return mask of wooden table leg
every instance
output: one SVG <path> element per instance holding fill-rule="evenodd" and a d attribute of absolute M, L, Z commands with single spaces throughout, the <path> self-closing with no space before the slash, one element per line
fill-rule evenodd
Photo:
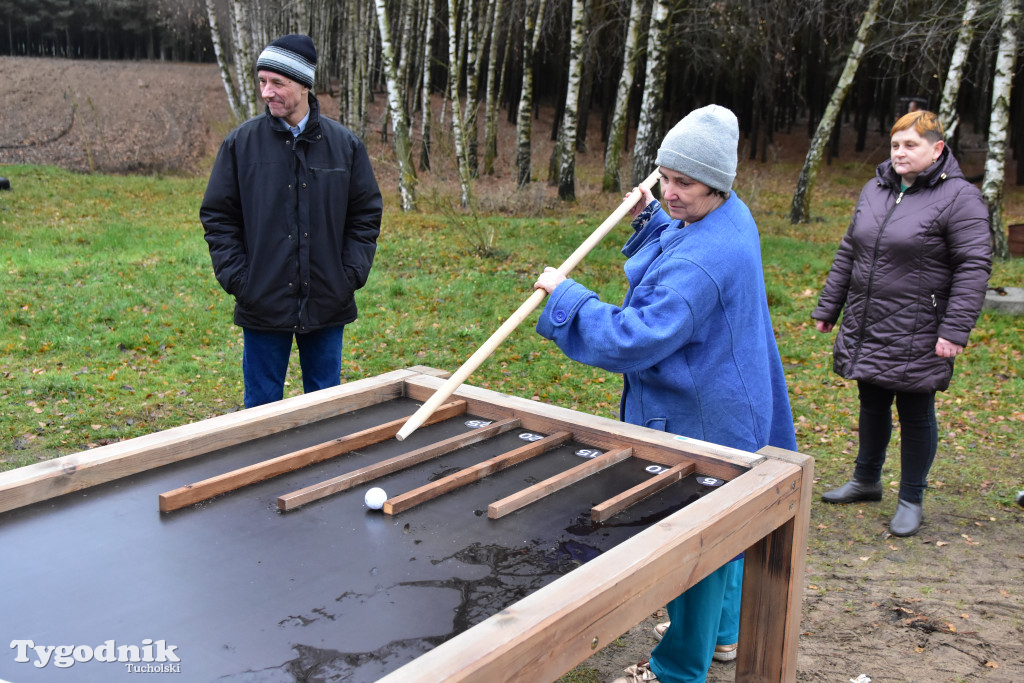
<path fill-rule="evenodd" d="M 795 516 L 749 548 L 745 555 L 740 631 L 735 681 L 745 683 L 791 683 L 796 681 L 796 669 L 804 579 L 807 535 L 813 479 L 813 463 L 806 461 L 802 478 L 803 486 Z"/>

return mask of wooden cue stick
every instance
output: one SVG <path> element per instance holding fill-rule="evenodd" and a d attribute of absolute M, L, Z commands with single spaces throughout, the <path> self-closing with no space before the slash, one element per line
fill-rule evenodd
<path fill-rule="evenodd" d="M 656 475 L 624 492 L 591 508 L 591 521 L 596 524 L 603 522 L 627 508 L 652 495 L 687 476 L 695 470 L 695 463 L 689 462 L 677 465 L 666 471 Z"/>
<path fill-rule="evenodd" d="M 545 438 L 481 462 L 402 494 L 397 495 L 386 500 L 382 507 L 384 513 L 390 515 L 399 513 L 445 494 L 542 454 L 568 441 L 573 435 L 567 431 L 561 431 Z"/>
<path fill-rule="evenodd" d="M 609 451 L 572 468 L 495 502 L 488 506 L 488 518 L 498 519 L 525 506 L 582 480 L 633 456 L 632 446 L 620 449 Z"/>
<path fill-rule="evenodd" d="M 402 421 L 398 419 L 381 425 L 296 451 L 212 477 L 159 495 L 159 507 L 161 512 L 171 512 L 223 493 L 231 491 L 347 453 L 351 451 L 388 440 L 393 437 Z M 465 401 L 459 400 L 442 407 L 435 418 L 431 415 L 431 422 L 441 421 L 465 413 L 467 406 Z"/>
<path fill-rule="evenodd" d="M 277 504 L 280 511 L 289 511 L 306 504 L 349 489 L 355 486 L 413 466 L 448 453 L 493 437 L 520 426 L 520 418 L 508 418 L 484 427 L 440 441 L 418 449 L 354 470 L 333 478 L 278 497 Z"/>
<path fill-rule="evenodd" d="M 546 296 L 546 292 L 538 288 L 491 336 L 409 419 L 396 435 L 397 441 L 402 441 L 420 426 L 433 411 L 463 384 L 468 377 L 492 354 L 505 338 L 528 317 Z M 568 275 L 583 259 L 628 213 L 641 197 L 642 193 L 637 192 L 637 196 L 626 198 L 619 206 L 570 256 L 558 269 L 563 275 Z M 643 181 L 640 186 L 649 190 L 661 177 L 660 172 L 656 170 Z"/>

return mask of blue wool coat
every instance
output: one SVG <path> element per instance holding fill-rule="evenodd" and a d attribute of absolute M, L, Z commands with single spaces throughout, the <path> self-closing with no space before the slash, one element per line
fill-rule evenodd
<path fill-rule="evenodd" d="M 684 226 L 660 209 L 627 242 L 623 250 L 629 287 L 621 307 L 601 302 L 593 292 L 569 278 L 553 291 L 537 323 L 537 332 L 556 343 L 573 360 L 624 375 L 620 412 L 623 421 L 752 452 L 769 445 L 796 450 L 796 442 L 785 380 L 768 309 L 756 226 L 747 206 L 732 193 L 727 201 L 700 221 Z"/>

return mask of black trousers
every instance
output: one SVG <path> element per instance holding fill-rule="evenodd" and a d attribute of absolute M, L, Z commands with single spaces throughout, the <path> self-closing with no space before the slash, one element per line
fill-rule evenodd
<path fill-rule="evenodd" d="M 892 405 L 895 400 L 901 431 L 901 473 L 899 498 L 908 502 L 920 504 L 927 486 L 927 477 L 937 451 L 938 432 L 935 411 L 935 392 L 912 393 L 889 390 L 858 380 L 858 388 L 860 403 L 859 425 L 860 439 L 854 474 L 856 480 L 867 483 L 879 482 L 892 432 Z"/>

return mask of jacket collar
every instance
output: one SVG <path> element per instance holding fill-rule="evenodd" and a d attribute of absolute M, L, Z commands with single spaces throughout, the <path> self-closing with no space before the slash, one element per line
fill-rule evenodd
<path fill-rule="evenodd" d="M 309 117 L 306 125 L 303 131 L 298 137 L 305 138 L 313 132 L 319 130 L 320 109 L 318 100 L 311 91 L 308 95 L 309 111 Z M 265 107 L 265 113 L 267 118 L 275 131 L 291 134 L 285 123 L 277 117 L 272 115 L 268 107 Z"/>
<path fill-rule="evenodd" d="M 943 150 L 938 160 L 918 175 L 912 187 L 918 189 L 926 187 L 933 187 L 946 179 L 955 178 L 964 178 L 963 172 L 947 144 Z M 891 160 L 887 160 L 876 166 L 876 176 L 880 185 L 899 189 L 901 184 L 901 177 L 893 170 Z"/>

